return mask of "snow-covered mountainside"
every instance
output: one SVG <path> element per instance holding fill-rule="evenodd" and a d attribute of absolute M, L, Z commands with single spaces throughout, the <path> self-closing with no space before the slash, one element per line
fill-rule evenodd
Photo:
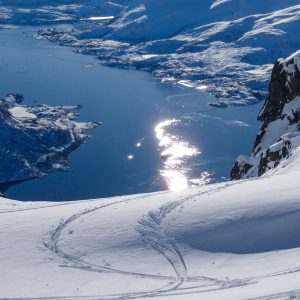
<path fill-rule="evenodd" d="M 34 23 L 72 23 L 72 29 L 46 30 L 40 33 L 40 37 L 75 47 L 81 52 L 96 55 L 105 65 L 146 70 L 152 72 L 163 81 L 182 84 L 213 93 L 217 99 L 213 104 L 218 106 L 252 104 L 265 98 L 265 92 L 273 63 L 279 57 L 285 57 L 300 48 L 300 41 L 297 32 L 300 20 L 300 5 L 298 0 L 228 0 L 224 1 L 202 0 L 154 0 L 82 1 L 77 0 L 71 1 L 38 1 L 40 8 L 30 8 L 29 3 L 37 3 L 33 0 L 28 0 L 26 5 L 15 1 L 15 6 L 9 5 L 11 1 L 2 1 L 0 20 L 2 24 Z M 112 17 L 107 19 L 102 17 Z"/>
<path fill-rule="evenodd" d="M 96 127 L 100 123 L 82 123 L 74 121 L 77 116 L 78 106 L 50 106 L 46 105 L 32 106 L 26 106 L 22 104 L 23 96 L 19 94 L 11 94 L 0 100 L 0 138 L 1 142 L 0 151 L 0 183 L 24 180 L 37 177 L 42 177 L 54 170 L 59 170 L 64 171 L 68 169 L 68 155 L 85 141 L 88 137 L 84 131 Z"/>
<path fill-rule="evenodd" d="M 117 0 L 113 2 L 104 0 L 60 0 L 56 1 L 50 0 L 2 0 L 0 3 L 0 24 L 35 24 L 33 25 L 42 24 L 72 23 L 79 22 L 83 19 L 94 15 L 97 11 L 101 11 L 104 14 L 110 14 L 115 15 L 124 9 L 128 0 Z"/>
<path fill-rule="evenodd" d="M 0 199 L 0 299 L 141 299 L 148 298 L 152 299 L 219 300 L 273 299 L 288 300 L 300 298 L 299 284 L 300 280 L 300 236 L 297 229 L 300 216 L 300 172 L 295 170 L 251 180 L 231 182 L 191 189 L 184 192 L 170 192 L 74 202 L 55 203 L 47 202 L 22 202 Z M 292 164 L 299 167 L 299 154 Z"/>
<path fill-rule="evenodd" d="M 269 90 L 269 95 L 264 106 L 259 115 L 258 119 L 264 123 L 256 138 L 251 157 L 240 156 L 237 160 L 232 170 L 231 175 L 232 179 L 248 178 L 253 177 L 260 176 L 272 169 L 277 167 L 281 168 L 288 164 L 291 157 L 300 144 L 300 50 L 292 55 L 285 59 L 279 59 L 273 69 Z"/>

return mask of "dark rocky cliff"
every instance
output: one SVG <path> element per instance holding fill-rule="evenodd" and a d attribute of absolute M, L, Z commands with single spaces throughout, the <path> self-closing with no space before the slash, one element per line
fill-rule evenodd
<path fill-rule="evenodd" d="M 295 53 L 286 59 L 279 59 L 274 66 L 269 87 L 269 95 L 258 117 L 259 120 L 264 123 L 256 138 L 252 152 L 251 157 L 240 156 L 235 163 L 230 174 L 231 179 L 235 180 L 245 178 L 260 176 L 264 174 L 271 169 L 275 168 L 286 158 L 290 156 L 294 148 L 298 146 L 297 139 L 300 127 L 300 51 Z"/>

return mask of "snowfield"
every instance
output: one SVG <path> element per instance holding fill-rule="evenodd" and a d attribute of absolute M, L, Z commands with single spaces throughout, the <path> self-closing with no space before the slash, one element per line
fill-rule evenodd
<path fill-rule="evenodd" d="M 0 199 L 0 240 L 0 299 L 140 299 L 145 298 L 166 299 L 300 299 L 300 265 L 298 261 L 300 253 L 300 237 L 297 229 L 300 217 L 299 181 L 300 171 L 290 168 L 286 174 L 281 168 L 281 173 L 250 180 L 224 183 L 197 188 L 178 193 L 168 192 L 64 203 L 36 202 L 22 202 Z M 296 155 L 291 165 L 299 164 L 300 155 Z"/>

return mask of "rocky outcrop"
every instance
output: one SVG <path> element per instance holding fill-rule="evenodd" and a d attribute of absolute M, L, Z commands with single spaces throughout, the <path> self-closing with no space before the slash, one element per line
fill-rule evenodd
<path fill-rule="evenodd" d="M 0 100 L 0 172 L 0 183 L 24 180 L 37 177 L 42 177 L 55 170 L 65 171 L 69 168 L 68 155 L 85 141 L 88 137 L 84 131 L 96 127 L 100 123 L 80 123 L 75 121 L 77 114 L 78 106 L 50 106 L 46 105 L 30 106 L 26 106 L 22 104 L 23 96 L 19 94 L 11 94 Z"/>
<path fill-rule="evenodd" d="M 264 123 L 256 138 L 252 152 L 251 157 L 240 156 L 235 163 L 232 169 L 230 177 L 234 180 L 259 176 L 263 175 L 271 169 L 276 168 L 282 162 L 292 154 L 294 149 L 299 146 L 300 132 L 300 50 L 286 59 L 279 59 L 273 68 L 271 80 L 269 87 L 269 95 L 258 117 L 259 120 Z"/>

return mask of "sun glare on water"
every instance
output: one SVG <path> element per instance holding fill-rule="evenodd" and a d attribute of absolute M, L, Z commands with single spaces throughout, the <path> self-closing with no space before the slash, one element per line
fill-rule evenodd
<path fill-rule="evenodd" d="M 163 167 L 160 172 L 161 175 L 165 180 L 169 189 L 173 191 L 180 191 L 185 189 L 191 186 L 199 185 L 207 183 L 206 177 L 201 174 L 201 178 L 189 179 L 187 174 L 188 170 L 185 164 L 186 160 L 202 153 L 194 146 L 190 145 L 190 143 L 181 139 L 179 136 L 169 133 L 170 127 L 175 126 L 180 124 L 180 120 L 174 119 L 168 119 L 170 120 L 165 120 L 157 124 L 155 128 L 155 135 L 159 142 L 159 149 L 161 154 L 161 158 L 164 160 Z"/>

